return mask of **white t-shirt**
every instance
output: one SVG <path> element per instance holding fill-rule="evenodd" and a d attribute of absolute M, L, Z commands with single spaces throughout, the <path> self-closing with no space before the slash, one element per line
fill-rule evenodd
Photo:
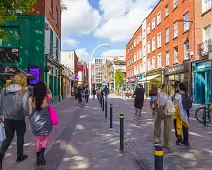
<path fill-rule="evenodd" d="M 175 96 L 175 100 L 178 100 L 179 103 L 182 103 L 182 98 L 181 94 L 177 93 Z M 178 106 L 179 106 L 179 104 L 175 104 Z"/>

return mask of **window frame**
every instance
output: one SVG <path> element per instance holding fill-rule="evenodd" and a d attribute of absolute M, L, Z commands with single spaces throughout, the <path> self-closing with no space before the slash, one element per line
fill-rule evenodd
<path fill-rule="evenodd" d="M 156 27 L 156 19 L 154 17 L 152 20 L 152 32 Z"/>
<path fill-rule="evenodd" d="M 148 45 L 147 50 L 148 56 L 151 52 L 151 46 L 150 41 L 146 44 Z"/>
<path fill-rule="evenodd" d="M 162 21 L 162 15 L 161 10 L 157 15 L 157 25 L 159 25 Z"/>
<path fill-rule="evenodd" d="M 174 1 L 174 8 L 175 10 L 178 6 L 178 0 L 174 0 L 173 3 Z"/>
<path fill-rule="evenodd" d="M 152 39 L 152 51 L 153 53 L 156 49 L 156 38 L 154 36 Z M 153 40 L 154 40 L 154 41 L 153 42 Z M 154 47 L 154 48 L 153 49 L 153 47 Z"/>
<path fill-rule="evenodd" d="M 168 51 L 170 50 L 166 51 L 166 66 L 170 66 L 170 51 Z M 167 54 L 168 54 L 168 55 L 167 56 Z"/>
<path fill-rule="evenodd" d="M 190 41 L 188 40 L 184 42 L 184 58 L 185 60 L 189 60 L 190 56 Z M 189 51 L 185 48 L 187 48 L 187 44 L 188 42 Z"/>
<path fill-rule="evenodd" d="M 162 46 L 162 32 L 160 32 L 157 36 L 157 48 L 161 48 Z M 160 39 L 159 37 L 160 34 Z M 159 43 L 160 41 L 160 45 Z"/>
<path fill-rule="evenodd" d="M 177 64 L 179 62 L 179 49 L 178 46 L 176 46 L 174 47 L 174 63 Z M 177 53 L 176 53 L 176 49 L 177 49 Z M 176 55 L 177 54 L 177 55 Z M 176 57 L 177 56 L 177 57 Z"/>
<path fill-rule="evenodd" d="M 170 42 L 170 28 L 168 28 L 170 27 L 166 28 L 166 44 Z M 168 34 L 167 35 L 167 33 L 168 33 Z"/>
<path fill-rule="evenodd" d="M 186 12 L 184 15 L 184 32 L 186 32 L 190 30 L 190 16 L 189 12 Z M 188 18 L 185 17 L 188 16 Z M 188 20 L 187 21 L 187 19 L 188 19 Z"/>
<path fill-rule="evenodd" d="M 178 21 L 175 21 L 174 23 L 174 39 L 178 37 Z M 175 26 L 177 26 L 177 28 L 175 28 Z M 175 24 L 176 24 L 177 25 L 175 25 Z"/>
<path fill-rule="evenodd" d="M 165 15 L 167 18 L 170 14 L 170 10 L 169 5 L 168 3 L 165 7 Z"/>
<path fill-rule="evenodd" d="M 162 68 L 162 54 L 160 52 L 158 55 L 158 68 Z"/>
<path fill-rule="evenodd" d="M 151 34 L 150 33 L 150 22 L 147 26 L 147 35 Z"/>

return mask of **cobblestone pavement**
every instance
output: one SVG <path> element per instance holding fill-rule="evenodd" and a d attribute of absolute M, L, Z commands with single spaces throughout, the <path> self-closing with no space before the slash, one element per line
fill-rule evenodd
<path fill-rule="evenodd" d="M 135 159 L 142 169 L 147 170 L 154 169 L 153 164 L 154 166 L 153 139 L 153 133 L 155 116 L 152 116 L 151 111 L 149 107 L 149 100 L 145 100 L 144 106 L 141 117 L 136 116 L 134 113 L 133 100 L 124 100 L 116 97 L 112 95 L 112 98 L 109 99 L 109 103 L 113 103 L 114 107 L 114 113 L 116 128 L 119 129 L 119 114 L 124 112 L 125 118 L 125 136 L 126 138 L 125 147 L 130 153 L 131 157 Z M 190 125 L 191 127 L 189 137 L 190 145 L 189 147 L 183 146 L 176 146 L 175 143 L 174 128 L 173 131 L 173 135 L 172 140 L 171 149 L 165 150 L 164 163 L 164 170 L 211 170 L 212 162 L 212 147 L 211 143 L 212 139 L 212 127 L 205 127 L 201 124 L 198 123 L 194 117 L 194 112 L 197 106 L 191 109 L 191 114 Z"/>

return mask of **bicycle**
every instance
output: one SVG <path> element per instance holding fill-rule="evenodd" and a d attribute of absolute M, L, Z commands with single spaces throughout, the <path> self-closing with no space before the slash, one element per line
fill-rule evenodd
<path fill-rule="evenodd" d="M 204 111 L 205 107 L 201 107 L 196 110 L 195 115 L 196 119 L 201 123 L 204 123 L 205 117 L 206 115 L 206 123 L 211 123 L 211 117 L 212 111 L 212 107 L 210 102 L 208 102 L 208 105 L 206 107 L 206 114 L 205 116 Z"/>

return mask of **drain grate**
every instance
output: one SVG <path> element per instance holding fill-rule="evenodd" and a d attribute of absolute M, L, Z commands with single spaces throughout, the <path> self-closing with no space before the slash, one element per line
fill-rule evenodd
<path fill-rule="evenodd" d="M 138 169 L 139 170 L 151 170 L 152 168 L 149 163 L 147 159 L 143 158 L 145 159 L 132 159 L 133 163 L 135 164 Z"/>

